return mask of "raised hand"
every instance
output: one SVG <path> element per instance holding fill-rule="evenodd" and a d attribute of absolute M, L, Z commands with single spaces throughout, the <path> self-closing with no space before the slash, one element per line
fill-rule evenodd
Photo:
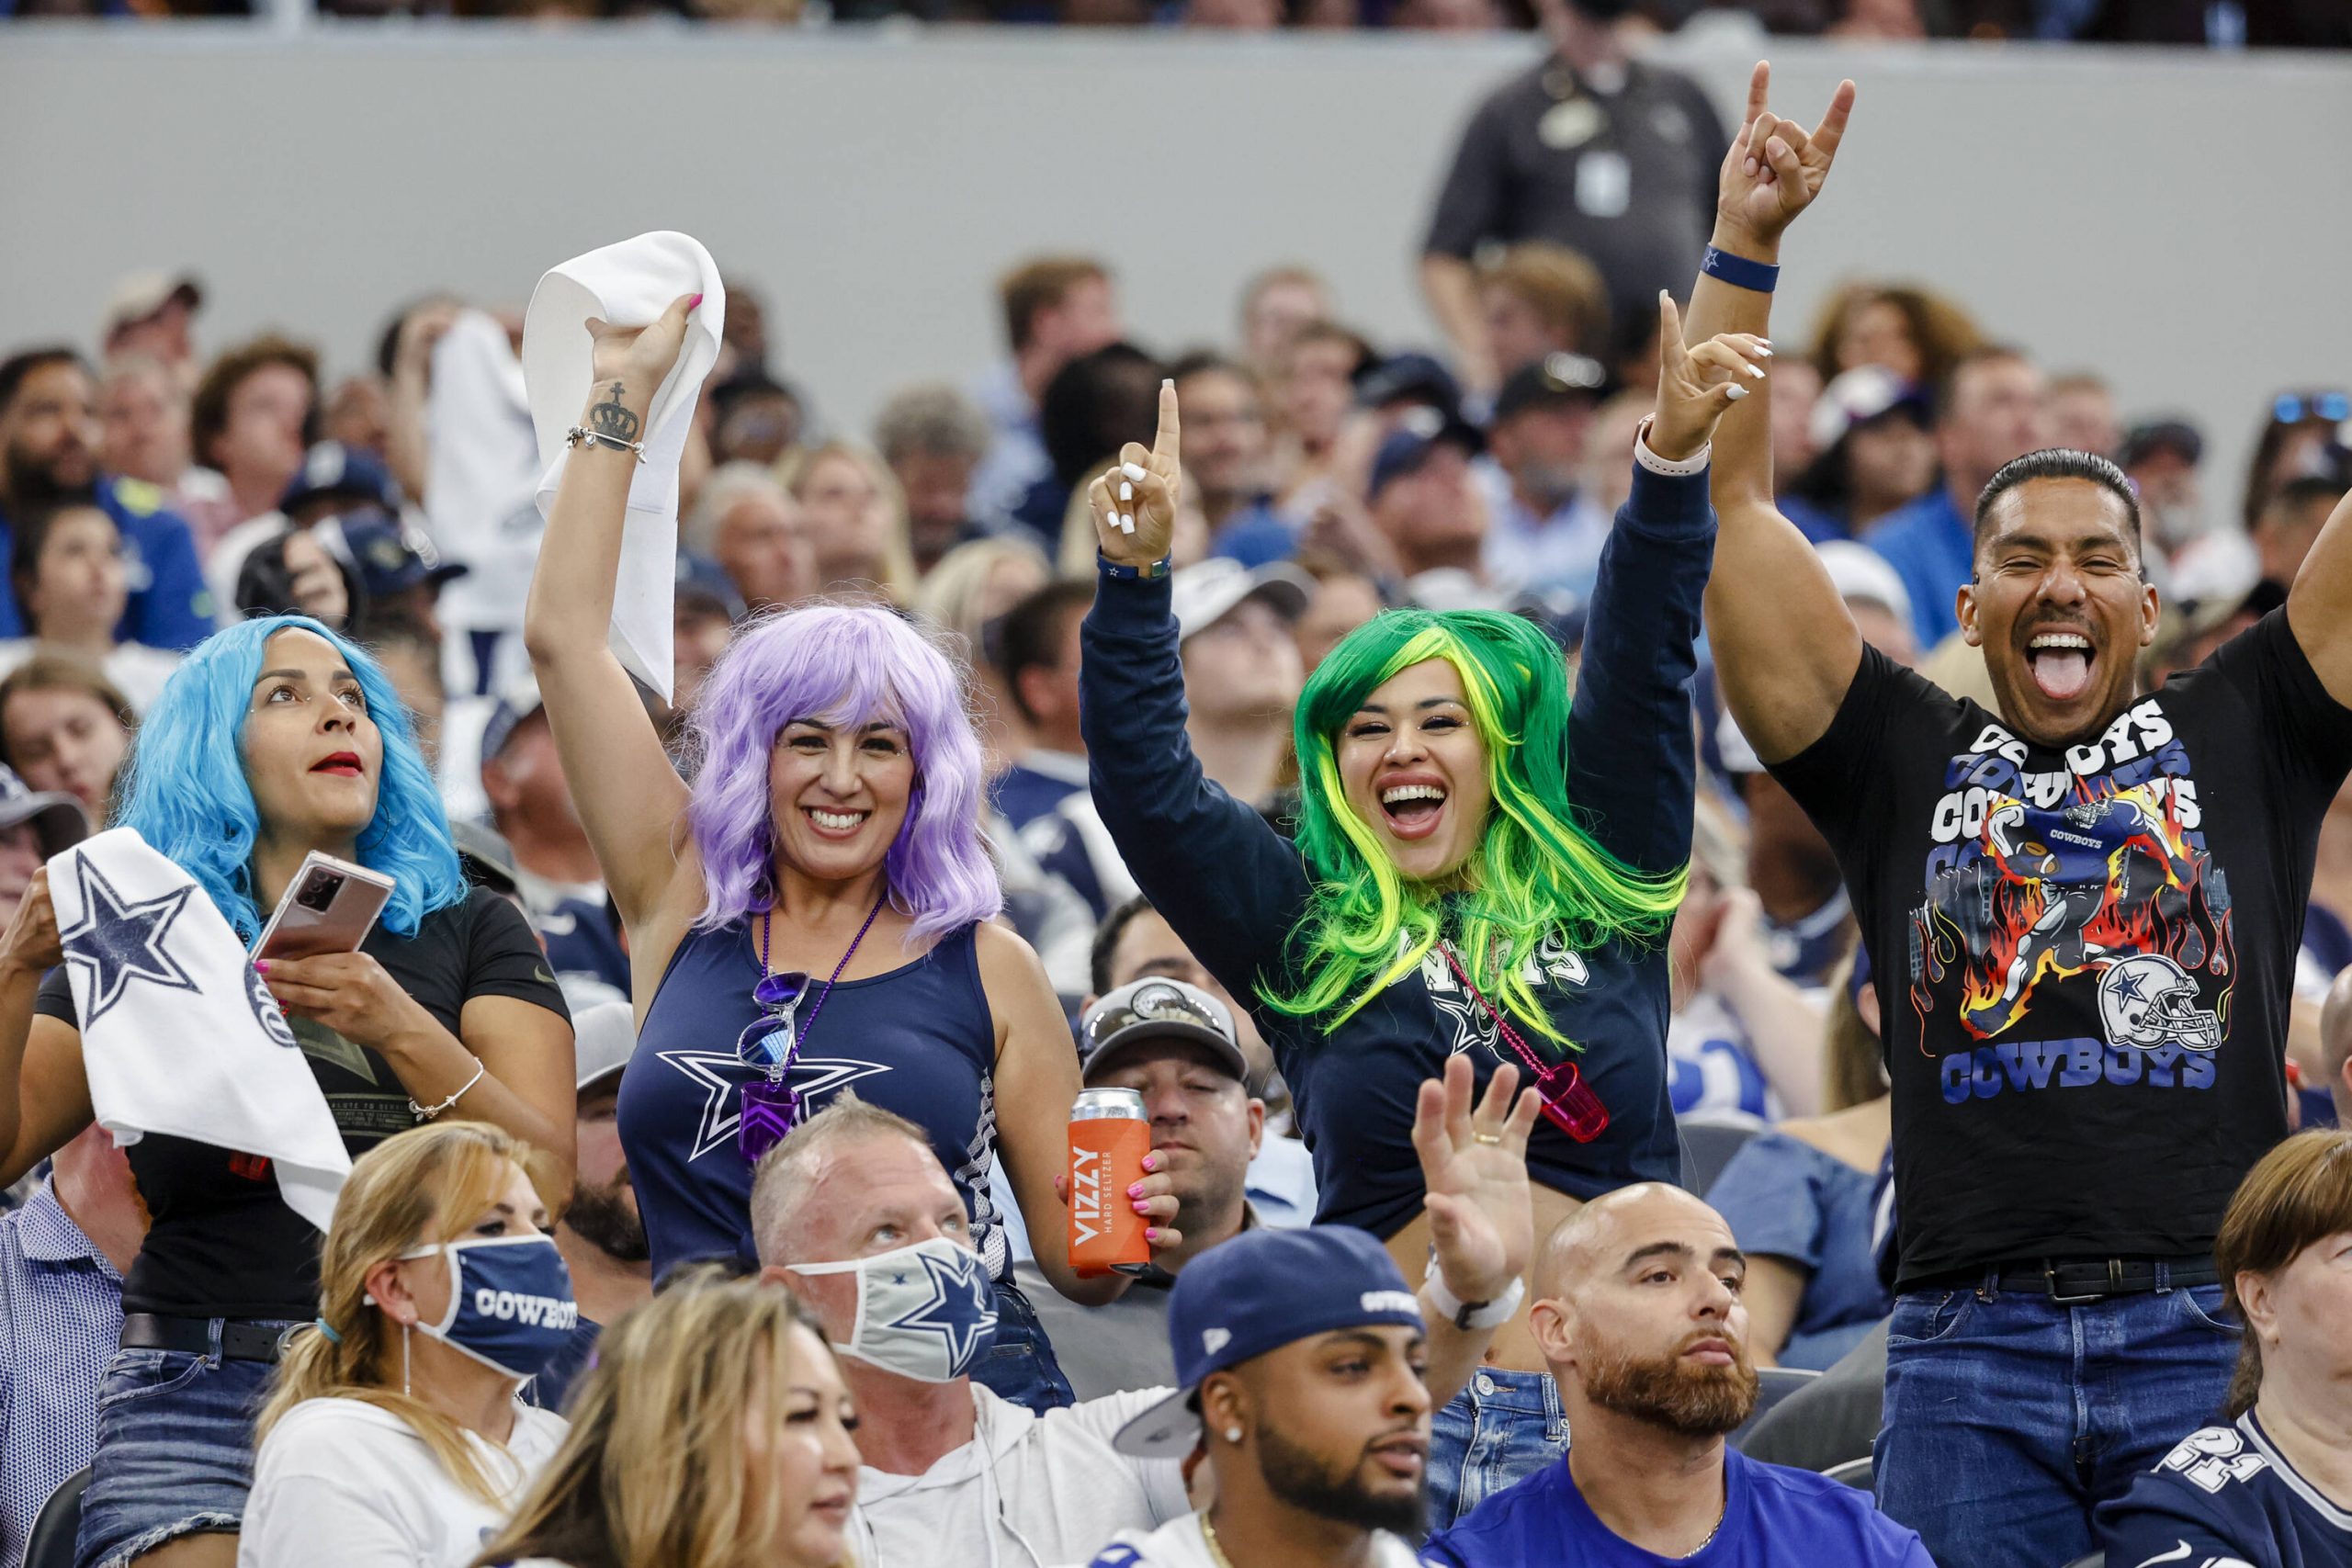
<path fill-rule="evenodd" d="M 64 961 L 57 919 L 48 887 L 48 871 L 45 865 L 35 872 L 0 942 L 0 972 L 15 971 L 37 976 Z"/>
<path fill-rule="evenodd" d="M 678 297 L 650 325 L 624 328 L 593 318 L 586 324 L 594 340 L 593 363 L 594 378 L 600 389 L 606 389 L 615 379 L 622 382 L 629 398 L 649 400 L 676 363 L 683 347 L 688 314 L 701 301 L 701 293 Z"/>
<path fill-rule="evenodd" d="M 1170 553 L 1182 484 L 1180 414 L 1173 381 L 1166 380 L 1160 389 L 1158 429 L 1151 449 L 1128 442 L 1119 455 L 1116 467 L 1090 483 L 1087 493 L 1102 556 L 1122 566 L 1143 567 L 1162 559 Z"/>
<path fill-rule="evenodd" d="M 1764 378 L 1772 350 L 1767 340 L 1750 333 L 1722 333 L 1686 348 L 1679 312 L 1671 297 L 1661 290 L 1660 372 L 1657 408 L 1645 440 L 1652 453 L 1672 461 L 1689 458 L 1708 444 L 1725 412 Z"/>
<path fill-rule="evenodd" d="M 1412 1141 L 1422 1169 L 1438 1269 L 1453 1296 L 1465 1303 L 1494 1301 L 1524 1275 L 1533 1250 L 1532 1201 L 1526 1168 L 1527 1141 L 1541 1110 L 1541 1097 L 1532 1089 L 1513 1099 L 1520 1070 L 1508 1063 L 1497 1068 L 1475 1113 L 1471 1107 L 1474 1075 L 1466 1055 L 1449 1055 L 1442 1080 L 1425 1080 L 1419 1088 Z"/>
<path fill-rule="evenodd" d="M 1719 176 L 1719 220 L 1764 245 L 1776 242 L 1780 234 L 1818 195 L 1833 164 L 1858 94 L 1853 81 L 1841 81 L 1818 125 L 1810 132 L 1769 109 L 1770 65 L 1759 61 L 1753 71 L 1742 127 L 1726 154 Z"/>

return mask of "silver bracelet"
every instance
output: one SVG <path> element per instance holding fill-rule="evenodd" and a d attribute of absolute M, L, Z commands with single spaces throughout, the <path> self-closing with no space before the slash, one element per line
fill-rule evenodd
<path fill-rule="evenodd" d="M 627 441 L 616 436 L 575 425 L 569 430 L 566 438 L 566 446 L 576 446 L 584 443 L 635 454 L 638 462 L 643 465 L 647 460 L 644 444 L 640 441 Z"/>
<path fill-rule="evenodd" d="M 411 1112 L 421 1122 L 429 1121 L 456 1105 L 458 1100 L 480 1082 L 486 1074 L 487 1068 L 477 1060 L 477 1070 L 463 1086 L 442 1101 L 429 1108 L 422 1106 L 412 1098 L 407 1102 Z"/>

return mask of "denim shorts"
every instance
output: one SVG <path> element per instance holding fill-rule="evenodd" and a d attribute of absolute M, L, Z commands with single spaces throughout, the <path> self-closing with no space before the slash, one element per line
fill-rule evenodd
<path fill-rule="evenodd" d="M 277 1367 L 269 1362 L 223 1359 L 217 1354 L 222 1320 L 214 1320 L 212 1354 L 129 1348 L 117 1351 L 101 1382 L 97 1410 L 96 1453 L 82 1509 L 75 1561 L 78 1568 L 117 1568 L 184 1535 L 238 1530 L 252 1483 L 254 1420 Z"/>
<path fill-rule="evenodd" d="M 1566 1454 L 1569 1445 L 1567 1422 L 1550 1374 L 1486 1368 L 1476 1373 L 1460 1393 L 1434 1415 L 1428 1472 L 1429 1528 L 1432 1532 L 1449 1528 L 1493 1495 L 1542 1470 Z"/>
<path fill-rule="evenodd" d="M 991 1284 L 998 1318 L 993 1337 L 972 1368 L 971 1377 L 1002 1398 L 1040 1414 L 1075 1403 L 1074 1394 L 1032 1305 L 1009 1276 Z"/>

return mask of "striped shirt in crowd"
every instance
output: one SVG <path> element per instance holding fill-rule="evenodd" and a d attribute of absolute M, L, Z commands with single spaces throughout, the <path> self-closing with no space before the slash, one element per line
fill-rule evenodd
<path fill-rule="evenodd" d="M 60 1205 L 51 1184 L 44 1182 L 21 1209 L 0 1216 L 0 1568 L 19 1568 L 40 1508 L 59 1483 L 90 1462 L 96 1450 L 96 1404 L 103 1371 L 119 1345 L 121 1278 Z"/>

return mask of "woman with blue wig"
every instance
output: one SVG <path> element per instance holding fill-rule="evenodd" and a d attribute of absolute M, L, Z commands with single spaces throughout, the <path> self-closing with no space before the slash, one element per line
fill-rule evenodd
<path fill-rule="evenodd" d="M 395 892 L 357 952 L 260 964 L 352 1156 L 453 1108 L 552 1152 L 567 1185 L 572 1143 L 572 1038 L 567 1013 L 531 930 L 513 904 L 463 882 L 431 774 L 389 681 L 366 653 L 309 618 L 283 616 L 244 622 L 208 637 L 170 678 L 140 730 L 115 819 L 188 873 L 243 938 L 251 942 L 311 851 L 355 862 L 392 877 Z M 252 1474 L 254 1419 L 287 1328 L 317 1314 L 319 1233 L 282 1201 L 266 1159 L 190 1139 L 149 1133 L 126 1150 L 151 1228 L 123 1286 L 123 1347 L 101 1386 L 96 1462 L 83 1505 L 78 1562 L 96 1568 L 136 1562 L 211 1568 L 232 1564 Z M 0 1182 L 13 1181 L 94 1118 L 72 994 L 62 959 L 44 871 L 0 944 L 0 1082 L 21 1087 L 0 1100 Z"/>
<path fill-rule="evenodd" d="M 1190 749 L 1167 552 L 1182 476 L 1175 390 L 1164 388 L 1156 446 L 1132 445 L 1090 491 L 1101 553 L 1099 592 L 1082 629 L 1082 710 L 1094 799 L 1129 871 L 1187 946 L 1254 1015 L 1288 1083 L 1317 1168 L 1320 1223 L 1350 1224 L 1379 1235 L 1413 1278 L 1431 1258 L 1432 1213 L 1411 1140 L 1418 1087 L 1453 1055 L 1468 1055 L 1482 1087 L 1505 1064 L 1519 1068 L 1544 1102 L 1527 1156 L 1539 1237 L 1590 1199 L 1632 1183 L 1679 1179 L 1679 1145 L 1668 1093 L 1668 926 L 1683 890 L 1691 839 L 1695 760 L 1690 691 L 1714 532 L 1705 463 L 1713 429 L 1770 351 L 1755 338 L 1720 337 L 1684 350 L 1671 301 L 1662 299 L 1661 388 L 1591 593 L 1573 708 L 1563 654 L 1532 622 L 1503 613 L 1388 610 L 1341 639 L 1306 684 L 1294 716 L 1302 798 L 1294 843 L 1206 779 Z M 1485 1371 L 1435 1418 L 1429 1468 L 1431 1522 L 1437 1529 L 1566 1450 L 1559 1402 L 1517 1287 L 1492 1303 L 1456 1303 L 1464 1322 L 1496 1328 Z M 1433 438 L 1403 429 L 1386 437 L 1381 463 L 1412 472 Z"/>
<path fill-rule="evenodd" d="M 967 1228 L 958 1242 L 986 1273 L 997 1324 L 988 1348 L 960 1334 L 951 1376 L 967 1373 L 1001 1396 L 1043 1410 L 1071 1397 L 1028 1304 L 1016 1289 L 989 1173 L 997 1149 L 1034 1235 L 1048 1235 L 1067 1209 L 1057 1189 L 1079 1077 L 1067 1023 L 1039 960 L 1023 941 L 996 922 L 1002 897 L 980 829 L 981 758 L 957 666 L 894 612 L 870 605 L 815 604 L 776 615 L 739 634 L 702 684 L 690 721 L 693 784 L 680 778 L 608 642 L 635 435 L 681 347 L 689 299 L 641 332 L 594 323 L 594 390 L 555 498 L 526 615 L 526 639 L 575 803 L 628 935 L 640 1039 L 619 1093 L 619 1130 L 658 1275 L 692 1258 L 752 1259 L 752 1168 L 788 1129 L 844 1089 L 919 1125 L 964 1201 Z M 1074 1300 L 1110 1300 L 1125 1278 L 1078 1279 L 1061 1248 L 1042 1247 L 1039 1265 Z M 1144 1198 L 1163 1246 L 1178 1240 L 1165 1173 L 1146 1179 Z M 969 1257 L 930 1260 L 969 1269 Z"/>

